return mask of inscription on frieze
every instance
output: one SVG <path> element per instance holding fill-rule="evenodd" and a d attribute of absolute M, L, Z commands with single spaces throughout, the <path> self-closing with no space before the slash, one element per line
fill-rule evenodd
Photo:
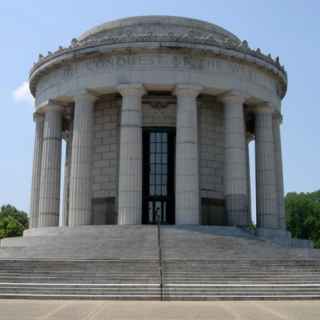
<path fill-rule="evenodd" d="M 273 90 L 275 89 L 274 81 L 267 76 L 256 71 L 253 67 L 232 61 L 226 61 L 220 58 L 185 55 L 180 55 L 158 54 L 159 55 L 145 54 L 141 55 L 135 54 L 130 55 L 118 55 L 94 59 L 85 62 L 85 68 L 86 72 L 105 73 L 127 68 L 139 69 L 148 67 L 170 69 L 177 69 L 192 70 L 207 73 L 229 73 L 236 74 L 245 80 L 249 81 L 253 81 L 261 85 L 268 87 Z"/>
<path fill-rule="evenodd" d="M 205 74 L 212 74 L 212 76 L 226 75 L 230 74 L 238 79 L 251 82 L 264 87 L 273 92 L 276 92 L 276 88 L 275 81 L 266 74 L 257 70 L 252 66 L 243 64 L 233 61 L 229 61 L 216 57 L 207 57 L 199 55 L 177 54 L 121 54 L 117 55 L 89 59 L 71 63 L 46 75 L 39 83 L 37 89 L 39 93 L 47 90 L 60 84 L 84 77 L 88 76 L 93 77 L 96 75 L 128 70 L 168 70 L 183 71 L 188 70 Z"/>
<path fill-rule="evenodd" d="M 180 68 L 184 68 L 198 70 L 203 70 L 205 71 L 208 67 L 211 70 L 218 69 L 220 64 L 222 60 L 205 58 L 195 56 L 185 55 L 167 55 L 120 55 L 90 60 L 85 63 L 87 70 L 91 71 L 100 72 L 104 72 L 109 70 L 113 70 L 125 67 L 139 67 L 152 66 L 159 67 Z"/>

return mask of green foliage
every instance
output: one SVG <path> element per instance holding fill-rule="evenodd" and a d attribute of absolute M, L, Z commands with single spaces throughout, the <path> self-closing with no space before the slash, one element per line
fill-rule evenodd
<path fill-rule="evenodd" d="M 9 205 L 5 205 L 0 208 L 0 239 L 6 237 L 8 237 L 21 236 L 24 230 L 28 228 L 28 217 L 26 213 L 22 211 L 17 210 L 14 206 Z"/>
<path fill-rule="evenodd" d="M 248 226 L 249 229 L 255 231 L 256 231 L 256 225 L 252 223 L 251 222 Z"/>
<path fill-rule="evenodd" d="M 254 233 L 256 230 L 256 225 L 252 223 L 251 223 L 247 226 L 247 230 Z"/>
<path fill-rule="evenodd" d="M 291 232 L 293 237 L 303 239 L 309 239 L 313 241 L 315 247 L 320 248 L 320 191 L 309 193 L 288 193 L 285 198 L 286 218 L 288 230 Z"/>

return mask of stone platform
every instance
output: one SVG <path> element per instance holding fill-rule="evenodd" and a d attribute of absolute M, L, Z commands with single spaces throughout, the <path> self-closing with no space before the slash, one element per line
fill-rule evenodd
<path fill-rule="evenodd" d="M 0 256 L 0 297 L 49 298 L 124 299 L 206 300 L 211 299 L 320 299 L 320 251 L 313 249 L 298 249 L 283 247 L 258 238 L 241 229 L 233 227 L 185 226 L 161 226 L 159 235 L 157 226 L 87 226 L 74 228 L 43 228 L 27 231 L 23 238 L 5 239 L 1 241 Z"/>
<path fill-rule="evenodd" d="M 12 238 L 8 238 L 1 241 L 0 257 L 26 258 L 55 259 L 127 259 L 158 259 L 157 226 L 83 226 L 74 228 L 62 227 L 58 228 L 56 227 L 38 228 L 25 231 L 24 237 Z"/>

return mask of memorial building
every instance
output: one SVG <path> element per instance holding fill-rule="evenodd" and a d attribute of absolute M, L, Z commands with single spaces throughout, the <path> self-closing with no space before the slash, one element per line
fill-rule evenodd
<path fill-rule="evenodd" d="M 31 228 L 59 226 L 59 214 L 63 226 L 75 227 L 81 225 L 114 224 L 122 225 L 153 224 L 159 219 L 162 224 L 247 226 L 251 223 L 250 202 L 250 175 L 248 145 L 250 141 L 255 141 L 256 159 L 257 228 L 266 229 L 281 229 L 285 228 L 283 201 L 283 184 L 280 130 L 281 118 L 281 101 L 286 92 L 287 74 L 278 59 L 262 53 L 260 49 L 251 49 L 247 43 L 228 31 L 214 24 L 188 18 L 161 16 L 143 16 L 123 19 L 103 24 L 84 33 L 65 48 L 61 47 L 45 56 L 40 55 L 30 74 L 30 89 L 35 98 L 34 120 L 36 124 L 31 199 Z M 63 199 L 60 199 L 60 180 L 62 165 L 64 169 Z M 66 141 L 65 162 L 61 163 L 62 140 Z"/>
<path fill-rule="evenodd" d="M 292 238 L 285 225 L 280 127 L 282 119 L 281 102 L 286 93 L 287 76 L 278 59 L 251 47 L 229 31 L 210 23 L 188 18 L 163 16 L 142 16 L 123 19 L 103 24 L 84 33 L 67 47 L 61 47 L 45 56 L 40 55 L 30 74 L 30 88 L 35 100 L 35 138 L 31 196 L 30 229 L 24 231 L 23 236 L 0 239 L 0 298 L 193 300 L 242 299 L 320 299 L 320 251 L 312 248 L 311 241 Z M 255 143 L 256 207 L 257 228 L 251 227 L 249 143 Z"/>

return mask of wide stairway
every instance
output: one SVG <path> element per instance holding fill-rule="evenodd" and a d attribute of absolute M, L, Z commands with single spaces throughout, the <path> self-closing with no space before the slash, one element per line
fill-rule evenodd
<path fill-rule="evenodd" d="M 92 226 L 69 229 L 61 228 L 49 228 L 28 234 L 21 238 L 12 238 L 1 241 L 0 256 L 0 298 L 34 298 L 139 299 L 176 300 L 183 299 L 196 300 L 219 299 L 320 299 L 320 250 L 284 248 L 266 241 L 262 241 L 240 229 L 231 227 L 183 226 L 161 226 L 160 233 L 156 226 Z"/>
<path fill-rule="evenodd" d="M 42 260 L 4 260 L 0 262 L 0 297 L 5 298 L 15 297 L 52 298 L 121 299 L 159 299 L 160 295 L 159 274 L 159 266 L 158 261 L 126 260 L 101 260 L 58 261 Z"/>
<path fill-rule="evenodd" d="M 1 242 L 0 255 L 0 297 L 64 298 L 105 299 L 160 299 L 160 270 L 157 235 L 157 227 L 153 226 L 120 226 L 90 226 L 75 228 L 46 228 L 36 230 L 31 234 L 27 234 L 22 238 L 9 238 Z"/>
<path fill-rule="evenodd" d="M 163 268 L 164 296 L 169 300 L 180 300 L 184 299 L 193 300 L 236 299 L 320 299 L 320 256 L 318 250 L 295 249 L 283 248 L 266 241 L 259 240 L 240 229 L 230 228 L 204 227 L 167 227 L 161 229 Z"/>

